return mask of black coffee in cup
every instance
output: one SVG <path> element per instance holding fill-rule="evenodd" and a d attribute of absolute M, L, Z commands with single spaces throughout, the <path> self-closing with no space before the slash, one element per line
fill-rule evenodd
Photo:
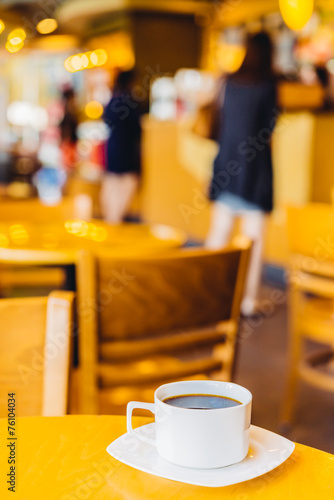
<path fill-rule="evenodd" d="M 181 395 L 169 397 L 163 400 L 163 402 L 169 405 L 176 407 L 191 409 L 217 409 L 228 408 L 240 405 L 242 403 L 234 399 L 223 396 L 216 395 L 198 394 L 189 394 L 185 395 Z"/>

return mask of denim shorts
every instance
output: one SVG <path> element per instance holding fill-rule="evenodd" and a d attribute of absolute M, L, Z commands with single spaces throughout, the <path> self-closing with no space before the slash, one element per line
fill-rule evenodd
<path fill-rule="evenodd" d="M 247 201 L 240 197 L 227 191 L 221 192 L 215 201 L 228 207 L 233 213 L 238 214 L 248 211 L 259 211 L 263 212 L 263 209 L 258 205 L 252 202 Z"/>

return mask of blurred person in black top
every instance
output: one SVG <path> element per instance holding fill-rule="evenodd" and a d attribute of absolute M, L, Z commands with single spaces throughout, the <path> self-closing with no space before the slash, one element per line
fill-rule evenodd
<path fill-rule="evenodd" d="M 271 138 L 278 113 L 276 98 L 276 83 L 272 68 L 272 43 L 267 33 L 261 32 L 249 38 L 243 63 L 237 72 L 227 77 L 221 91 L 224 92 L 220 113 L 219 151 L 214 163 L 213 174 L 210 189 L 210 199 L 214 201 L 211 226 L 206 243 L 207 247 L 213 249 L 223 247 L 229 242 L 236 216 L 242 218 L 242 232 L 253 240 L 252 254 L 246 288 L 241 310 L 246 315 L 256 314 L 258 288 L 261 276 L 261 263 L 265 215 L 273 209 L 273 175 L 271 151 Z"/>
<path fill-rule="evenodd" d="M 119 73 L 115 83 L 112 97 L 105 109 L 104 119 L 109 128 L 110 135 L 106 143 L 106 172 L 103 182 L 101 194 L 102 211 L 106 221 L 113 223 L 121 223 L 127 214 L 134 196 L 138 189 L 141 169 L 141 159 L 140 150 L 141 132 L 139 106 L 132 96 L 135 74 L 134 70 Z"/>
<path fill-rule="evenodd" d="M 331 88 L 331 78 L 329 73 L 326 67 L 320 65 L 315 67 L 316 74 L 319 82 L 323 90 L 323 104 L 321 110 L 326 111 L 333 109 L 333 98 Z"/>
<path fill-rule="evenodd" d="M 77 139 L 78 114 L 75 91 L 71 88 L 65 89 L 62 94 L 62 98 L 64 109 L 64 114 L 59 126 L 60 130 L 61 142 L 60 146 L 61 152 L 61 161 L 64 167 L 68 169 L 72 169 L 75 167 L 77 160 Z"/>

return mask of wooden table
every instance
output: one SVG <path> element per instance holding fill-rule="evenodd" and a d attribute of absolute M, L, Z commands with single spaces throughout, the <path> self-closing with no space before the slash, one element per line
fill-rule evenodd
<path fill-rule="evenodd" d="M 70 220 L 62 222 L 51 221 L 47 223 L 35 223 L 11 221 L 5 222 L 0 222 L 0 262 L 5 262 L 10 264 L 59 265 L 75 264 L 78 250 L 83 248 L 93 251 L 103 250 L 114 251 L 116 255 L 150 250 L 155 251 L 181 246 L 186 240 L 184 232 L 165 225 L 153 224 L 132 224 L 128 223 L 116 225 L 112 225 L 96 220 L 89 222 L 81 220 Z"/>
<path fill-rule="evenodd" d="M 8 442 L 7 420 L 0 419 L 0 498 L 16 498 L 20 500 L 35 500 L 39 499 L 58 500 L 90 499 L 99 500 L 216 500 L 293 500 L 310 499 L 328 500 L 334 498 L 334 456 L 302 445 L 297 444 L 295 450 L 289 459 L 276 469 L 256 479 L 235 485 L 221 488 L 209 488 L 187 485 L 153 476 L 136 470 L 117 461 L 107 454 L 106 447 L 114 440 L 126 431 L 125 416 L 67 416 L 65 417 L 29 417 L 16 419 L 16 495 L 8 492 L 6 483 L 9 466 L 7 460 L 9 448 L 5 446 Z M 148 419 L 136 417 L 133 422 L 137 426 L 149 422 Z"/>
<path fill-rule="evenodd" d="M 23 266 L 44 266 L 43 278 L 45 275 L 45 266 L 52 267 L 62 267 L 65 272 L 65 283 L 63 287 L 68 290 L 75 290 L 75 272 L 74 268 L 79 250 L 84 249 L 94 252 L 105 250 L 118 256 L 137 255 L 143 252 L 154 252 L 182 246 L 187 239 L 184 232 L 166 225 L 154 224 L 132 224 L 128 223 L 116 225 L 107 224 L 101 221 L 94 221 L 88 222 L 80 220 L 55 221 L 51 219 L 50 222 L 34 222 L 0 221 L 0 264 L 19 267 L 21 275 Z M 28 271 L 28 276 L 13 277 L 1 280 L 7 282 L 18 281 L 30 282 L 35 280 Z M 36 272 L 34 276 L 40 276 L 41 272 Z"/>

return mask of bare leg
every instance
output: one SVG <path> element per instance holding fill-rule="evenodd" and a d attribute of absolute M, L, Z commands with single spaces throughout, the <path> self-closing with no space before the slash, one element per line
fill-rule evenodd
<path fill-rule="evenodd" d="M 214 203 L 212 208 L 211 225 L 207 238 L 205 242 L 205 247 L 212 250 L 220 249 L 228 244 L 230 238 L 234 223 L 234 215 L 228 207 L 221 203 Z"/>
<path fill-rule="evenodd" d="M 258 296 L 258 292 L 261 278 L 262 264 L 263 239 L 265 220 L 265 215 L 260 211 L 249 211 L 242 215 L 242 233 L 248 237 L 253 241 L 253 245 L 250 260 L 248 274 L 246 281 L 244 296 L 241 306 L 241 311 L 247 315 L 254 313 L 256 310 L 256 300 Z"/>
<path fill-rule="evenodd" d="M 121 223 L 128 211 L 139 184 L 139 177 L 135 174 L 130 173 L 121 175 L 113 174 L 107 174 L 103 181 L 101 193 L 101 203 L 103 216 L 106 221 L 115 224 Z"/>

